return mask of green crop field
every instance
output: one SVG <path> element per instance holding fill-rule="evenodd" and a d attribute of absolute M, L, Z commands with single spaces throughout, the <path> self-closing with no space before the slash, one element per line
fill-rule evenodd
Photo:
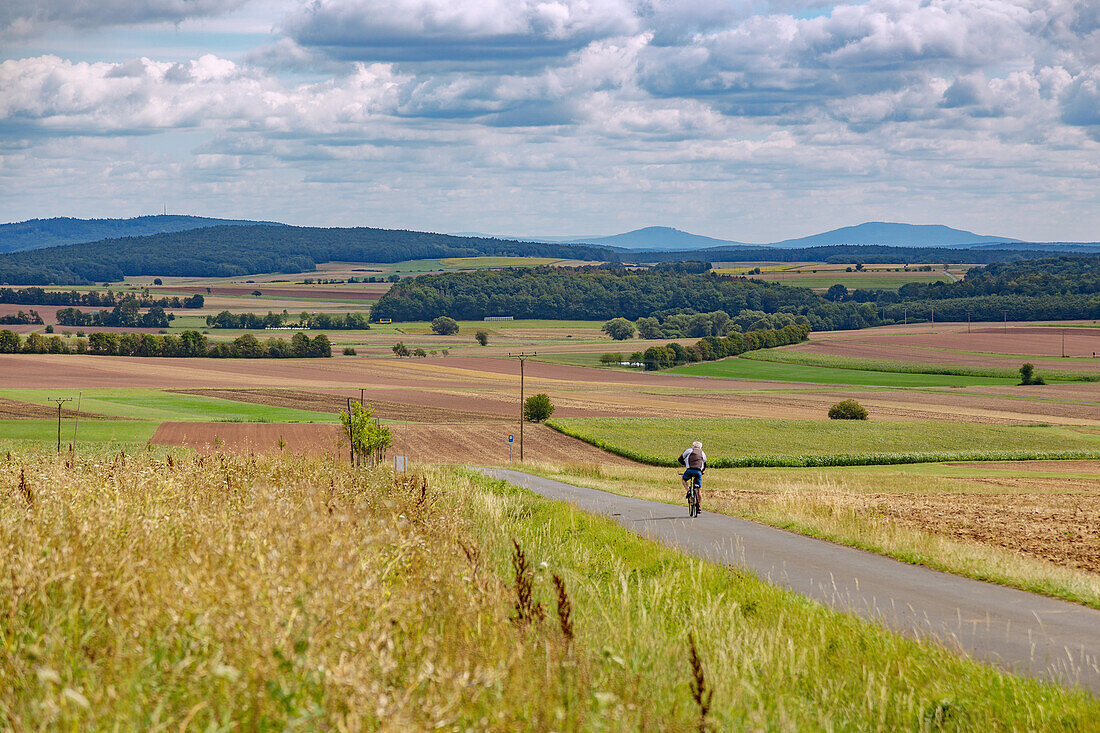
<path fill-rule="evenodd" d="M 146 443 L 151 439 L 159 424 L 151 421 L 105 420 L 82 419 L 77 426 L 72 419 L 65 419 L 62 426 L 61 441 L 64 449 L 72 441 L 76 427 L 77 450 L 110 443 L 130 447 Z M 0 445 L 7 449 L 24 445 L 53 445 L 57 439 L 57 420 L 21 420 L 0 420 Z"/>
<path fill-rule="evenodd" d="M 149 389 L 94 389 L 80 391 L 80 411 L 114 417 L 155 421 L 192 421 L 209 422 L 224 421 L 247 422 L 332 422 L 336 418 L 332 414 L 229 400 Z M 50 397 L 71 397 L 75 400 L 66 404 L 64 408 L 76 410 L 78 390 L 51 389 L 47 390 L 0 390 L 0 397 L 27 402 L 48 405 Z"/>
<path fill-rule="evenodd" d="M 872 371 L 763 361 L 752 358 L 732 357 L 718 361 L 692 364 L 670 370 L 671 372 L 688 375 L 742 379 L 851 385 L 858 386 L 908 387 L 930 387 L 1016 384 L 1019 378 Z"/>
<path fill-rule="evenodd" d="M 823 466 L 931 462 L 949 460 L 1011 460 L 1025 458 L 1100 458 L 1100 434 L 1061 426 L 997 426 L 925 421 L 832 421 L 695 418 L 570 418 L 547 421 L 550 427 L 619 455 L 652 465 L 675 465 L 678 454 L 695 440 L 701 440 L 712 466 Z"/>
<path fill-rule="evenodd" d="M 932 374 L 971 377 L 989 377 L 1009 380 L 1015 384 L 1019 379 L 1018 369 L 1007 367 L 962 366 L 947 364 L 866 359 L 805 352 L 780 348 L 755 351 L 744 354 L 740 358 L 756 361 L 799 365 L 819 368 L 902 373 L 911 374 Z M 1048 381 L 1100 381 L 1100 363 L 1097 373 L 1041 370 L 1042 376 Z M 1065 361 L 1055 357 L 1041 357 L 1025 355 L 1010 355 L 1032 362 L 1044 359 L 1051 361 Z M 1095 363 L 1090 359 L 1079 359 L 1075 361 Z M 953 352 L 986 355 L 981 352 Z"/>

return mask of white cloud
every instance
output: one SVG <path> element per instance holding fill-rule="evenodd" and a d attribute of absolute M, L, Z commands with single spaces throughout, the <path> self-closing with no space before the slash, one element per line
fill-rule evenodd
<path fill-rule="evenodd" d="M 0 37 L 17 37 L 34 35 L 55 27 L 88 28 L 156 22 L 179 22 L 186 19 L 222 15 L 242 7 L 249 0 L 5 0 L 0 6 Z"/>

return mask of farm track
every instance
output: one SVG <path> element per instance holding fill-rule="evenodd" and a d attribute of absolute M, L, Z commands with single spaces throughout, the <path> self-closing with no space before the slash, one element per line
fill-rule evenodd
<path fill-rule="evenodd" d="M 938 642 L 1014 672 L 1100 692 L 1100 611 L 1022 591 L 910 565 L 876 554 L 706 511 L 697 519 L 687 520 L 686 508 L 579 487 L 511 470 L 484 469 L 485 473 L 552 499 L 567 501 L 584 510 L 610 517 L 628 529 L 713 562 L 743 567 L 769 581 L 842 611 L 849 612 L 909 635 Z"/>

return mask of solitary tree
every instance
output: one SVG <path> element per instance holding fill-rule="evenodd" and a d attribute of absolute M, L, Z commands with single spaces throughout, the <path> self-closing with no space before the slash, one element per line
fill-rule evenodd
<path fill-rule="evenodd" d="M 612 319 L 606 322 L 602 328 L 602 330 L 615 340 L 626 340 L 634 337 L 635 333 L 635 325 L 630 321 L 622 317 Z"/>
<path fill-rule="evenodd" d="M 458 323 L 452 318 L 445 316 L 439 316 L 431 322 L 432 331 L 441 335 L 451 335 L 459 332 L 459 328 Z"/>
<path fill-rule="evenodd" d="M 848 289 L 842 284 L 838 283 L 829 287 L 825 295 L 826 298 L 833 301 L 839 302 L 845 299 L 848 295 Z"/>
<path fill-rule="evenodd" d="M 541 422 L 547 419 L 552 415 L 554 408 L 547 394 L 543 393 L 530 396 L 525 400 L 523 412 L 525 420 L 533 422 Z"/>
<path fill-rule="evenodd" d="M 488 343 L 488 333 L 483 330 L 478 330 L 475 335 L 476 341 L 482 346 L 486 346 Z"/>
<path fill-rule="evenodd" d="M 409 357 L 411 353 L 407 346 L 400 341 L 392 346 L 392 350 L 397 357 Z"/>
<path fill-rule="evenodd" d="M 1030 363 L 1024 363 L 1019 370 L 1021 380 L 1020 385 L 1041 385 L 1045 384 L 1045 380 L 1040 376 L 1034 374 L 1034 365 Z"/>

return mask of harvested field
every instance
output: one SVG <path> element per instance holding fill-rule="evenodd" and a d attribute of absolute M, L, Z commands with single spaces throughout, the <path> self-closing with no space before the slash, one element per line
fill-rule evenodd
<path fill-rule="evenodd" d="M 1038 370 L 1100 372 L 1100 329 L 1045 327 L 1009 327 L 1006 334 L 1002 328 L 983 326 L 968 333 L 965 326 L 954 323 L 937 327 L 933 334 L 928 324 L 912 324 L 905 333 L 897 327 L 839 334 L 834 332 L 812 335 L 810 341 L 788 348 L 792 351 L 880 361 L 901 361 L 975 367 L 1014 369 L 1020 365 L 1022 357 L 1059 357 L 1055 360 L 1042 360 L 1036 364 Z M 1065 348 L 1067 359 L 1060 359 L 1063 330 L 1065 334 Z"/>
<path fill-rule="evenodd" d="M 183 446 L 205 453 L 224 451 L 237 453 L 264 452 L 278 449 L 280 438 L 286 443 L 285 450 L 297 453 L 344 455 L 345 449 L 339 446 L 343 436 L 340 426 L 328 424 L 288 423 L 227 423 L 165 422 L 158 427 L 152 438 L 152 444 Z"/>
<path fill-rule="evenodd" d="M 280 438 L 286 443 L 285 451 L 342 455 L 346 449 L 346 441 L 341 448 L 342 434 L 339 426 L 318 424 L 165 422 L 158 428 L 152 439 L 153 444 L 186 446 L 205 453 L 220 451 L 240 452 L 277 450 Z M 514 434 L 513 460 L 519 459 L 518 426 L 498 424 L 440 424 L 410 423 L 406 425 L 392 425 L 393 441 L 390 455 L 406 455 L 412 463 L 502 465 L 509 463 L 508 434 Z M 589 463 L 597 465 L 637 465 L 627 460 L 604 452 L 584 442 L 570 438 L 540 425 L 527 425 L 524 429 L 525 460 L 560 463 Z"/>
<path fill-rule="evenodd" d="M 260 290 L 263 298 L 285 298 L 374 302 L 392 286 L 390 284 L 372 283 L 341 286 L 320 286 L 304 285 L 294 286 L 282 284 L 272 285 L 257 282 L 252 284 L 238 285 L 189 286 L 180 286 L 164 287 L 163 291 L 175 293 L 196 293 L 204 295 L 250 296 L 253 291 Z M 260 307 L 264 301 L 256 299 Z"/>
<path fill-rule="evenodd" d="M 819 497 L 835 509 L 853 509 L 868 518 L 877 518 L 963 540 L 991 545 L 1094 573 L 1100 573 L 1100 480 L 1074 487 L 1074 493 L 1059 494 L 1039 493 L 944 494 L 936 495 L 838 493 Z M 743 505 L 755 502 L 767 503 L 772 498 L 772 491 L 712 490 L 708 494 Z"/>
<path fill-rule="evenodd" d="M 1003 470 L 1015 472 L 1042 473 L 1066 473 L 1095 474 L 1097 482 L 1100 485 L 1100 461 L 1079 461 L 1069 460 L 1067 461 L 1034 461 L 1016 462 L 948 463 L 944 465 L 955 467 L 978 468 L 986 471 Z"/>

